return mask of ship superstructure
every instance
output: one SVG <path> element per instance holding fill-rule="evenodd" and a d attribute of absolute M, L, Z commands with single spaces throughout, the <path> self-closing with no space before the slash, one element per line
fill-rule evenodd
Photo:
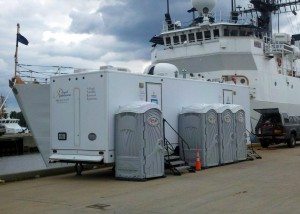
<path fill-rule="evenodd" d="M 300 86 L 300 58 L 299 44 L 300 36 L 283 33 L 272 33 L 272 22 L 271 15 L 274 11 L 279 13 L 281 9 L 293 5 L 291 9 L 285 11 L 296 13 L 298 1 L 262 1 L 250 1 L 253 5 L 251 9 L 237 10 L 233 1 L 233 10 L 231 14 L 231 19 L 227 21 L 217 21 L 211 12 L 213 10 L 215 1 L 205 0 L 192 0 L 193 7 L 189 12 L 199 11 L 199 17 L 194 16 L 192 24 L 186 27 L 182 27 L 179 21 L 173 22 L 168 11 L 167 13 L 163 29 L 161 34 L 150 39 L 154 44 L 154 48 L 152 52 L 152 59 L 153 65 L 160 63 L 169 63 L 175 65 L 179 70 L 180 76 L 188 78 L 203 78 L 210 81 L 224 82 L 249 86 L 252 109 L 259 108 L 279 108 L 286 112 L 293 114 L 300 114 L 300 99 L 297 99 Z M 258 14 L 255 21 L 252 19 L 247 21 L 238 19 L 241 14 L 255 12 Z M 255 112 L 253 111 L 253 118 L 255 118 Z"/>

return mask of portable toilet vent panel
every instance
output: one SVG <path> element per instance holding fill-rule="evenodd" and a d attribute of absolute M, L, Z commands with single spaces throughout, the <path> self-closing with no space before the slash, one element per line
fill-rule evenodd
<path fill-rule="evenodd" d="M 178 126 L 180 135 L 186 142 L 190 148 L 189 148 L 183 143 L 183 149 L 181 143 L 180 146 L 180 151 L 181 156 L 185 155 L 186 160 L 191 166 L 195 165 L 197 150 L 201 151 L 200 152 L 200 156 L 202 165 L 205 168 L 219 165 L 220 160 L 219 159 L 218 131 L 217 114 L 215 110 L 211 109 L 211 105 L 203 104 L 199 105 L 195 105 L 183 108 L 181 113 L 179 116 Z M 183 150 L 184 148 L 184 152 L 181 151 Z"/>
<path fill-rule="evenodd" d="M 234 121 L 236 146 L 236 160 L 238 161 L 242 161 L 247 159 L 247 137 L 246 126 L 245 111 L 244 111 L 242 106 L 236 105 L 232 105 L 231 111 L 234 113 Z"/>
<path fill-rule="evenodd" d="M 219 132 L 220 153 L 220 164 L 225 164 L 234 162 L 237 158 L 236 157 L 236 147 L 235 134 L 234 119 L 234 115 L 230 109 L 231 108 L 227 105 L 219 105 L 215 107 L 218 114 Z"/>
<path fill-rule="evenodd" d="M 164 158 L 163 141 L 162 114 L 157 104 L 145 102 L 136 102 L 134 103 L 120 108 L 115 118 L 115 159 L 116 157 L 115 166 L 115 174 L 117 178 L 125 179 L 140 180 L 151 178 L 164 176 Z"/>

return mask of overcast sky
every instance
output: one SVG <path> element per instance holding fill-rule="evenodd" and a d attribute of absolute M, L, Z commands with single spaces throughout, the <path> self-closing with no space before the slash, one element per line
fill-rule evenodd
<path fill-rule="evenodd" d="M 150 55 L 151 45 L 148 41 L 154 34 L 159 34 L 162 28 L 163 18 L 166 8 L 166 0 L 0 0 L 0 94 L 6 95 L 10 89 L 8 87 L 8 80 L 13 74 L 15 44 L 16 24 L 20 22 L 21 28 L 21 34 L 25 36 L 30 42 L 29 46 L 20 45 L 19 56 L 19 63 L 45 65 L 58 65 L 75 67 L 80 68 L 98 68 L 102 65 L 110 65 L 126 67 L 135 72 L 143 72 L 143 70 L 150 62 Z M 191 8 L 191 0 L 170 0 L 171 6 L 171 14 L 176 20 L 180 20 L 184 23 L 188 23 L 191 19 L 191 15 L 185 12 Z M 221 10 L 224 15 L 228 13 L 230 5 L 230 0 L 219 0 L 217 6 L 217 11 Z M 16 105 L 12 94 L 7 106 L 13 109 Z"/>

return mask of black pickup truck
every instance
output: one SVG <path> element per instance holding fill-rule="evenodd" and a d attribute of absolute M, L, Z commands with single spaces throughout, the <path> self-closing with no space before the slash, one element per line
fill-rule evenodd
<path fill-rule="evenodd" d="M 255 109 L 261 116 L 255 128 L 255 133 L 259 140 L 263 148 L 267 148 L 269 145 L 274 144 L 286 143 L 290 148 L 294 148 L 297 142 L 300 138 L 300 116 L 290 116 L 286 113 L 280 113 L 279 109 L 273 108 L 275 109 Z"/>

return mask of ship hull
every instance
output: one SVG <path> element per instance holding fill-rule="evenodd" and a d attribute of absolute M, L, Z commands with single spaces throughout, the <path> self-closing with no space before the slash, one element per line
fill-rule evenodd
<path fill-rule="evenodd" d="M 13 89 L 14 95 L 17 101 L 25 119 L 33 135 L 34 139 L 41 154 L 46 165 L 48 165 L 49 161 L 50 151 L 50 85 L 46 84 L 41 85 L 39 84 L 16 84 Z"/>

